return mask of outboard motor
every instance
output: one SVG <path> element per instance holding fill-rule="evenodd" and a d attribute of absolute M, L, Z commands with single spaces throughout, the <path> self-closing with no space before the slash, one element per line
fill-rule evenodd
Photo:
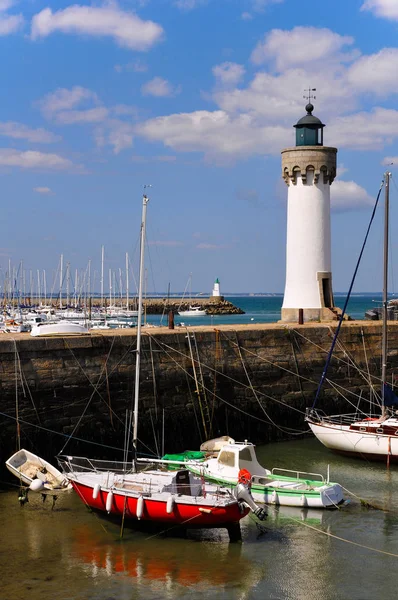
<path fill-rule="evenodd" d="M 262 521 L 266 519 L 268 515 L 266 509 L 260 507 L 255 503 L 250 490 L 251 486 L 251 476 L 250 472 L 245 469 L 240 469 L 238 476 L 238 483 L 234 490 L 234 494 L 238 502 L 244 502 L 251 510 L 258 519 Z"/>

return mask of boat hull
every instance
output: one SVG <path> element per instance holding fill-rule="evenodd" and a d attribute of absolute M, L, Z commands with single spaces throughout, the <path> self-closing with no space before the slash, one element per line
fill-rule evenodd
<path fill-rule="evenodd" d="M 265 485 L 252 483 L 250 490 L 253 498 L 255 502 L 279 506 L 284 506 L 304 508 L 335 508 L 344 501 L 343 490 L 339 484 L 331 484 L 325 485 L 323 489 L 304 490 L 299 488 L 299 483 L 296 489 L 280 486 Z M 198 474 L 202 473 L 207 480 L 214 483 L 225 486 L 235 487 L 236 482 L 229 479 L 214 476 L 199 469 L 195 469 L 190 466 L 189 469 Z"/>
<path fill-rule="evenodd" d="M 189 528 L 204 527 L 202 528 L 225 527 L 238 522 L 248 513 L 249 509 L 240 510 L 239 506 L 236 502 L 221 506 L 210 507 L 205 503 L 188 503 L 175 496 L 172 511 L 168 512 L 166 499 L 154 499 L 153 497 L 133 496 L 122 491 L 106 489 L 100 489 L 96 495 L 93 486 L 86 485 L 78 481 L 72 481 L 73 488 L 86 505 L 95 510 L 115 516 L 123 516 L 127 519 L 149 521 L 158 523 L 179 525 Z M 111 502 L 108 498 L 112 493 Z"/>
<path fill-rule="evenodd" d="M 350 425 L 319 422 L 320 423 L 306 419 L 312 431 L 319 441 L 326 447 L 338 453 L 353 456 L 361 457 L 373 460 L 390 460 L 396 462 L 398 461 L 398 435 L 390 435 L 381 433 L 373 432 L 369 426 L 367 431 L 363 431 L 351 429 Z"/>

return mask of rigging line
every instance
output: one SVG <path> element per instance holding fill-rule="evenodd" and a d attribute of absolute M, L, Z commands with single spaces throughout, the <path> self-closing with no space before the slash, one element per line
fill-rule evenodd
<path fill-rule="evenodd" d="M 151 360 L 152 373 L 153 385 L 154 402 L 155 412 L 155 417 L 157 421 L 157 391 L 156 380 L 154 362 L 153 358 L 152 345 L 152 339 L 153 338 L 149 337 L 149 344 Z"/>
<path fill-rule="evenodd" d="M 348 367 L 351 366 L 355 368 L 358 373 L 369 387 L 371 391 L 379 402 L 379 406 L 381 406 L 381 399 L 375 387 L 370 373 L 368 364 L 367 359 L 366 348 L 364 348 L 365 356 L 367 364 L 367 372 L 357 366 L 354 360 L 349 353 L 341 342 L 337 341 L 337 343 L 341 349 L 349 359 L 347 363 Z M 362 399 L 362 396 L 355 393 L 348 389 L 345 391 L 354 395 L 360 400 Z M 382 381 L 376 376 L 372 377 L 377 381 Z M 369 403 L 372 404 L 371 398 L 369 398 Z M 361 327 L 361 332 L 363 335 L 363 330 Z M 325 380 L 330 383 L 329 379 Z M 364 339 L 362 340 L 364 345 Z"/>
<path fill-rule="evenodd" d="M 18 352 L 17 345 L 15 338 L 13 338 L 14 343 L 15 347 L 15 351 L 18 358 L 18 364 L 20 375 L 22 387 L 24 394 L 25 398 L 26 396 L 25 387 L 23 383 L 23 381 L 24 377 L 26 381 L 25 373 L 23 372 L 19 354 Z M 27 383 L 28 382 L 26 382 L 26 386 L 28 390 L 29 396 L 35 413 L 39 423 L 41 422 L 40 417 L 35 404 L 29 387 Z"/>
<path fill-rule="evenodd" d="M 188 376 L 188 372 L 184 369 L 185 378 L 189 395 L 193 408 L 196 423 L 199 436 L 201 436 L 201 430 L 198 416 L 196 407 L 192 393 L 190 383 Z M 179 348 L 181 347 L 181 343 L 180 336 L 178 336 L 177 339 Z M 180 350 L 178 351 L 181 355 L 185 356 Z M 163 419 L 164 417 L 164 407 L 163 409 Z M 155 339 L 154 337 L 154 341 L 157 343 Z"/>
<path fill-rule="evenodd" d="M 15 408 L 16 416 L 17 438 L 17 447 L 19 451 L 21 448 L 20 430 L 19 415 L 18 392 L 17 366 L 17 354 L 16 343 L 14 339 L 15 351 L 14 361 L 15 373 Z"/>
<path fill-rule="evenodd" d="M 80 425 L 81 422 L 88 409 L 91 402 L 97 390 L 96 386 L 93 386 L 93 391 L 80 417 L 72 431 L 70 435 L 70 439 L 72 438 Z M 98 382 L 102 376 L 108 360 L 110 356 L 116 336 L 113 336 L 111 346 L 107 357 L 100 374 Z M 60 455 L 64 451 L 66 446 L 70 440 L 67 440 L 59 453 Z M 66 346 L 71 350 L 73 357 L 74 355 L 73 351 L 70 348 L 66 340 L 65 341 Z"/>
<path fill-rule="evenodd" d="M 344 354 L 348 357 L 347 365 L 348 369 L 350 366 L 353 367 L 369 386 L 373 387 L 372 379 L 368 368 L 368 372 L 361 369 L 356 365 L 355 361 L 342 343 L 338 339 L 336 344 Z M 360 330 L 363 332 L 363 329 Z"/>
<path fill-rule="evenodd" d="M 208 439 L 207 429 L 206 424 L 200 393 L 197 377 L 195 365 L 195 361 L 193 356 L 190 333 L 188 326 L 186 329 L 187 333 L 186 337 L 188 341 L 188 343 L 190 354 L 195 384 L 195 391 L 199 405 L 202 422 L 205 438 Z"/>
<path fill-rule="evenodd" d="M 274 366 L 285 372 L 297 376 L 297 374 L 292 371 L 258 355 L 257 353 L 249 350 L 243 347 L 242 349 L 249 354 L 256 356 L 257 358 L 266 362 L 272 366 Z M 284 406 L 289 408 L 294 411 L 300 413 L 301 415 L 305 415 L 305 411 L 303 411 L 271 396 L 261 391 L 256 392 L 265 398 L 269 399 Z M 223 373 L 221 373 L 225 378 L 230 380 L 249 389 L 249 386 L 246 386 L 239 381 Z M 299 375 L 300 378 L 307 382 L 315 384 L 317 382 L 310 379 Z M 223 332 L 220 333 L 232 344 L 237 344 L 229 339 Z M 205 365 L 207 368 L 212 369 L 206 365 Z"/>
<path fill-rule="evenodd" d="M 237 346 L 242 365 L 243 368 L 250 386 L 250 388 L 260 407 L 263 412 L 272 425 L 273 425 L 278 429 L 284 433 L 290 433 L 290 431 L 284 429 L 279 426 L 274 422 L 261 403 L 253 386 L 250 379 L 245 363 L 244 363 L 237 334 L 235 330 L 235 334 L 237 342 Z"/>
<path fill-rule="evenodd" d="M 381 183 L 380 187 L 368 226 L 364 241 L 360 252 L 349 289 L 339 321 L 325 365 L 315 396 L 312 406 L 312 410 L 315 406 L 324 382 L 326 378 L 327 372 L 340 329 L 343 322 L 349 300 L 359 267 L 370 230 L 372 224 L 375 216 L 376 210 L 384 183 L 384 178 Z"/>
<path fill-rule="evenodd" d="M 300 375 L 299 371 L 299 367 L 293 341 L 292 338 L 292 332 L 293 331 L 289 330 L 289 336 L 291 343 L 293 357 L 296 369 L 296 372 L 298 379 L 299 386 L 302 398 L 304 401 L 304 396 L 302 384 Z"/>
<path fill-rule="evenodd" d="M 254 356 L 259 359 L 259 360 L 277 368 L 286 373 L 298 377 L 306 382 L 315 384 L 318 382 L 302 375 L 298 375 L 293 371 L 274 362 L 266 358 L 261 356 L 256 352 L 254 352 L 242 346 L 242 350 L 246 353 Z M 226 336 L 224 332 L 219 332 L 224 336 L 226 340 L 233 344 L 235 343 Z M 302 414 L 306 414 L 298 409 L 294 409 Z M 272 397 L 266 395 L 261 392 L 261 395 L 263 395 L 272 399 Z M 328 350 L 324 350 L 325 354 Z"/>
<path fill-rule="evenodd" d="M 25 425 L 31 427 L 53 434 L 58 435 L 65 438 L 69 438 L 71 434 L 68 434 L 53 430 L 44 426 L 35 424 L 30 422 L 23 419 L 19 419 L 20 423 Z M 122 449 L 117 447 L 116 447 L 91 441 L 81 438 L 77 437 L 73 437 L 74 440 L 84 442 L 88 444 L 119 451 Z M 0 416 L 16 421 L 16 417 L 0 411 Z"/>
<path fill-rule="evenodd" d="M 326 354 L 328 353 L 328 350 L 326 350 L 321 346 L 305 336 L 300 332 L 296 330 L 293 330 L 296 334 L 303 338 L 306 341 L 314 346 L 321 351 Z M 348 361 L 343 358 L 337 356 L 333 356 L 335 361 L 343 363 L 345 365 L 349 365 Z M 364 371 L 357 366 L 356 365 L 356 369 L 359 373 Z M 317 383 L 310 379 L 302 378 L 311 383 Z M 380 378 L 375 375 L 373 378 L 381 382 L 381 378 Z"/>
<path fill-rule="evenodd" d="M 351 390 L 345 388 L 336 382 L 333 381 L 327 378 L 325 380 L 329 385 L 333 387 L 338 394 L 342 397 L 350 404 L 354 407 L 356 406 L 350 400 L 349 401 L 347 396 L 343 394 L 343 392 L 338 390 L 342 390 L 348 395 L 354 396 L 358 401 L 364 400 L 363 399 L 362 394 L 360 394 L 356 393 Z M 362 411 L 359 411 L 364 414 L 366 414 Z"/>
<path fill-rule="evenodd" d="M 221 402 L 229 406 L 235 410 L 250 417 L 268 425 L 270 423 L 234 405 L 223 398 L 215 394 L 215 397 Z M 170 354 L 166 352 L 167 356 L 176 364 L 179 369 L 184 371 L 187 377 L 193 378 L 193 376 L 189 374 L 177 360 L 173 358 Z M 273 398 L 273 397 L 265 395 L 264 393 L 260 393 L 260 395 L 264 396 L 298 412 L 301 414 L 305 414 L 304 412 L 299 410 Z M 250 389 L 249 386 L 245 385 L 238 381 L 226 375 L 222 374 L 228 379 L 240 385 L 247 389 Z M 163 342 L 158 342 L 154 337 L 154 341 L 160 346 L 164 346 L 176 351 L 176 350 L 168 346 Z M 205 364 L 203 365 L 211 371 L 214 371 L 214 369 Z M 185 354 L 179 353 L 186 358 L 187 358 Z M 303 433 L 310 433 L 309 430 Z M 298 435 L 300 435 L 304 432 L 299 432 Z M 210 392 L 210 390 L 206 388 L 207 391 Z"/>
<path fill-rule="evenodd" d="M 398 554 L 393 553 L 382 550 L 352 541 L 341 537 L 326 531 L 324 531 L 293 517 L 285 517 L 297 523 L 315 531 L 318 533 L 325 535 L 329 537 L 349 544 L 381 554 L 398 558 Z"/>
<path fill-rule="evenodd" d="M 354 408 L 356 413 L 359 412 L 365 415 L 366 413 L 358 407 L 359 403 L 356 405 L 351 401 L 343 394 L 339 388 L 340 387 L 341 388 L 342 386 L 339 386 L 334 382 L 326 378 L 326 382 L 331 386 L 340 397 L 344 398 L 345 401 Z M 359 401 L 363 398 L 359 395 L 357 396 L 359 400 Z"/>
<path fill-rule="evenodd" d="M 258 391 L 258 394 L 263 397 L 269 399 L 298 413 L 305 416 L 305 411 L 296 408 L 263 392 Z M 222 376 L 226 379 L 247 389 L 251 389 L 249 386 L 244 384 L 240 381 L 222 372 L 216 370 L 212 367 L 205 363 L 202 365 L 212 372 L 216 372 Z M 176 352 L 178 351 L 163 342 L 158 342 L 154 337 L 154 341 L 161 347 L 165 347 Z M 168 355 L 175 363 L 180 369 L 184 369 L 169 353 Z M 181 352 L 177 352 L 185 358 L 189 358 Z M 218 396 L 215 396 L 219 399 L 226 403 L 226 401 Z M 307 379 L 306 380 L 314 384 L 317 382 Z M 193 377 L 186 372 L 188 376 Z M 267 422 L 262 420 L 260 421 Z"/>
<path fill-rule="evenodd" d="M 69 347 L 72 355 L 76 361 L 79 367 L 90 384 L 98 394 L 100 398 L 104 403 L 108 405 L 105 399 L 99 391 L 99 387 L 102 386 L 105 380 L 101 381 L 102 374 L 104 369 L 102 371 L 98 379 L 97 384 L 94 384 L 87 375 L 74 354 L 71 348 Z M 122 362 L 125 357 L 130 353 L 133 346 L 133 344 L 128 346 L 126 351 L 120 359 L 114 366 L 108 374 L 108 377 L 112 375 L 116 370 Z M 121 423 L 122 421 L 120 417 L 112 409 L 112 412 L 116 419 Z M 115 337 L 113 337 L 112 347 L 115 339 Z M 110 353 L 112 349 L 111 346 Z"/>
<path fill-rule="evenodd" d="M 203 394 L 204 405 L 208 422 L 209 428 L 208 438 L 212 438 L 212 423 L 210 419 L 210 414 L 206 391 L 203 374 L 201 360 L 200 362 L 199 350 L 195 333 L 193 331 L 193 336 L 195 347 L 199 371 L 201 383 Z"/>

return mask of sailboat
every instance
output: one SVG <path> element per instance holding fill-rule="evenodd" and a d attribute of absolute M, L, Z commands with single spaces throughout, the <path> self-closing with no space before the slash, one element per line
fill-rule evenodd
<path fill-rule="evenodd" d="M 328 366 L 344 315 L 350 292 L 349 293 L 332 344 L 313 405 L 306 413 L 306 421 L 318 440 L 328 448 L 337 452 L 353 456 L 376 460 L 386 460 L 388 465 L 392 461 L 398 461 L 398 420 L 397 416 L 398 400 L 392 389 L 386 382 L 387 358 L 387 341 L 388 295 L 387 291 L 388 277 L 388 254 L 390 173 L 386 172 L 384 177 L 385 195 L 384 222 L 384 253 L 383 276 L 383 296 L 382 311 L 383 315 L 382 330 L 382 360 L 381 389 L 378 395 L 372 385 L 371 390 L 378 401 L 376 410 L 371 412 L 358 410 L 349 414 L 327 415 L 315 407 L 321 387 L 325 379 Z M 375 203 L 377 204 L 382 187 Z"/>
<path fill-rule="evenodd" d="M 152 523 L 189 528 L 203 528 L 220 527 L 227 528 L 231 540 L 240 539 L 239 521 L 251 510 L 262 521 L 266 516 L 266 511 L 255 504 L 248 485 L 242 481 L 233 492 L 226 488 L 205 482 L 203 478 L 189 472 L 185 467 L 173 472 L 161 467 L 161 461 L 149 461 L 156 466 L 152 468 L 147 459 L 137 459 L 140 372 L 141 350 L 141 328 L 143 304 L 144 258 L 145 233 L 148 198 L 144 193 L 143 198 L 140 249 L 140 263 L 138 309 L 134 409 L 133 446 L 133 459 L 131 463 L 88 459 L 84 457 L 59 456 L 58 461 L 66 477 L 84 503 L 91 508 L 106 514 L 120 517 L 123 524 L 125 519 L 146 521 Z"/>
<path fill-rule="evenodd" d="M 179 316 L 189 317 L 196 316 L 196 317 L 201 316 L 206 316 L 207 313 L 205 309 L 202 309 L 200 305 L 193 305 L 189 304 L 189 308 L 184 310 L 180 310 L 182 304 L 184 300 L 186 290 L 189 285 L 189 296 L 191 299 L 191 282 L 192 274 L 189 278 L 184 292 L 178 311 Z"/>

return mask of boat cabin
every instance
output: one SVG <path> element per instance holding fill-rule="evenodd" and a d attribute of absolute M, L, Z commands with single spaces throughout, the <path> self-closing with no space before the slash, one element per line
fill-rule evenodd
<path fill-rule="evenodd" d="M 253 475 L 259 475 L 261 476 L 268 475 L 270 472 L 263 468 L 259 463 L 256 456 L 254 445 L 246 442 L 242 443 L 237 442 L 233 444 L 226 444 L 220 451 L 216 460 L 221 471 L 226 474 L 238 474 L 241 469 L 246 469 Z"/>

